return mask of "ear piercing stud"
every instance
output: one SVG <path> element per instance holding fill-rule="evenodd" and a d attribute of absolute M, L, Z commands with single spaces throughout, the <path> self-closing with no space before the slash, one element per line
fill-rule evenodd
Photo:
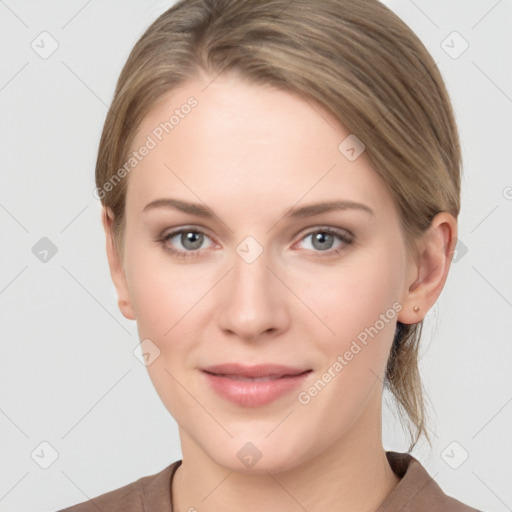
<path fill-rule="evenodd" d="M 414 306 L 413 308 L 414 312 L 417 312 L 415 313 L 419 312 L 420 308 L 419 306 Z"/>

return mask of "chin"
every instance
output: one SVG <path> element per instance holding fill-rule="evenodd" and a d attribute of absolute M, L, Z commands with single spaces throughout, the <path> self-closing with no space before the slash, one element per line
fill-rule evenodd
<path fill-rule="evenodd" d="M 292 469 L 306 460 L 308 455 L 304 452 L 304 444 L 299 438 L 284 445 L 277 437 L 273 440 L 264 437 L 260 438 L 242 435 L 230 440 L 221 446 L 211 446 L 205 450 L 209 457 L 225 469 L 235 472 L 246 474 L 260 474 L 285 472 Z"/>

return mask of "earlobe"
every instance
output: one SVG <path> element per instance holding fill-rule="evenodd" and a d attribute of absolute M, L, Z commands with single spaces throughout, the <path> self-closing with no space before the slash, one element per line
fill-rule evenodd
<path fill-rule="evenodd" d="M 457 233 L 457 221 L 452 215 L 446 212 L 441 212 L 434 217 L 428 230 L 418 242 L 418 255 L 415 261 L 410 263 L 408 271 L 409 278 L 401 301 L 403 308 L 398 317 L 398 321 L 408 325 L 420 322 L 439 297 L 445 284 L 455 248 Z"/>
<path fill-rule="evenodd" d="M 118 306 L 121 312 L 127 319 L 134 320 L 136 319 L 131 303 L 123 263 L 115 243 L 113 228 L 114 215 L 111 209 L 107 207 L 102 207 L 102 221 L 106 238 L 106 249 L 111 278 L 115 286 L 118 298 Z"/>

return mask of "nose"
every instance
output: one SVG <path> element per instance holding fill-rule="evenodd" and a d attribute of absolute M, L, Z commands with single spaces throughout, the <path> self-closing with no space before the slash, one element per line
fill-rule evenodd
<path fill-rule="evenodd" d="M 287 290 L 277 275 L 275 268 L 270 268 L 270 262 L 265 251 L 254 260 L 244 258 L 242 252 L 235 254 L 233 260 L 233 267 L 220 291 L 218 303 L 217 324 L 227 334 L 248 341 L 255 341 L 274 337 L 288 329 L 290 321 L 289 300 L 286 295 Z"/>

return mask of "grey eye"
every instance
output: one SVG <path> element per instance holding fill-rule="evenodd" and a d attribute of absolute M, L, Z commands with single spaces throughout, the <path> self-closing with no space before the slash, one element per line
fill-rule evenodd
<path fill-rule="evenodd" d="M 333 234 L 321 231 L 308 235 L 312 237 L 312 243 L 313 247 L 319 250 L 327 250 L 332 248 L 334 241 L 335 236 Z"/>
<path fill-rule="evenodd" d="M 189 230 L 187 231 L 183 231 L 175 236 L 180 236 L 179 240 L 182 246 L 186 249 L 191 251 L 200 249 L 204 241 L 205 236 L 203 234 L 196 231 Z"/>

